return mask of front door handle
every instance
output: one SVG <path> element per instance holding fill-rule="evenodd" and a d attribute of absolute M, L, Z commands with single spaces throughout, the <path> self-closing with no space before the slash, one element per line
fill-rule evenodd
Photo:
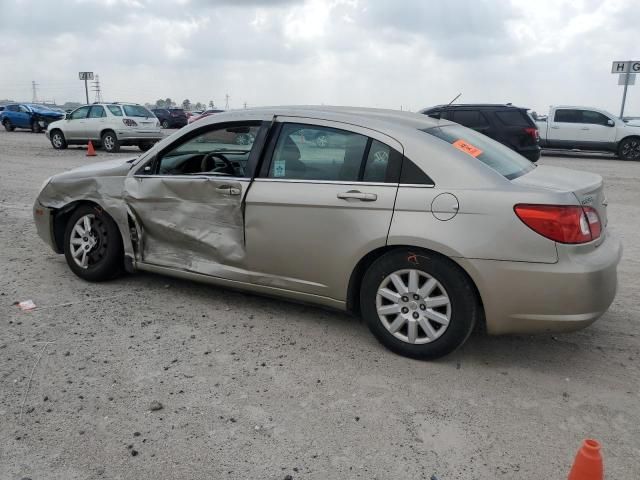
<path fill-rule="evenodd" d="M 551 126 L 552 129 L 558 129 L 561 127 L 557 126 Z"/>
<path fill-rule="evenodd" d="M 337 194 L 337 198 L 341 199 L 346 200 L 354 199 L 364 201 L 377 201 L 377 195 L 372 193 L 365 193 L 355 190 L 351 190 L 346 192 L 340 193 Z"/>
<path fill-rule="evenodd" d="M 590 128 L 588 127 L 582 127 L 581 130 L 590 130 Z"/>
<path fill-rule="evenodd" d="M 217 192 L 228 195 L 240 195 L 241 193 L 241 189 L 230 185 L 222 185 L 216 188 Z"/>

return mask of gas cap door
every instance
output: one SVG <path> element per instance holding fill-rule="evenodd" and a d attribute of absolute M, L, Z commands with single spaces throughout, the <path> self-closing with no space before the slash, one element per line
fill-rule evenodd
<path fill-rule="evenodd" d="M 455 217 L 459 209 L 459 203 L 457 197 L 450 193 L 446 192 L 440 194 L 433 199 L 431 206 L 432 213 L 435 218 L 442 221 L 448 221 Z"/>

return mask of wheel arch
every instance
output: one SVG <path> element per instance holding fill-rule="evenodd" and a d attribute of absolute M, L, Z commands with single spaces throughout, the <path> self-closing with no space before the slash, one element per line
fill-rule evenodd
<path fill-rule="evenodd" d="M 481 314 L 481 325 L 476 326 L 485 329 L 485 317 L 483 300 L 479 290 L 472 276 L 457 262 L 446 255 L 430 249 L 422 247 L 417 247 L 413 245 L 387 245 L 375 249 L 369 252 L 360 259 L 354 268 L 349 279 L 346 306 L 348 312 L 356 315 L 360 315 L 360 291 L 364 275 L 368 268 L 380 257 L 390 252 L 401 250 L 419 253 L 426 253 L 430 255 L 434 255 L 444 259 L 457 269 L 466 277 L 473 289 L 477 299 Z"/>
<path fill-rule="evenodd" d="M 68 203 L 62 207 L 56 210 L 53 219 L 53 239 L 55 246 L 55 251 L 60 254 L 64 253 L 64 240 L 65 230 L 69 219 L 75 210 L 82 206 L 90 206 L 103 212 L 113 220 L 117 227 L 123 244 L 125 243 L 125 238 L 118 222 L 100 205 L 96 202 L 85 199 L 80 199 Z"/>
<path fill-rule="evenodd" d="M 640 140 L 640 134 L 630 134 L 618 140 L 616 147 L 616 153 L 619 153 L 620 149 L 621 146 L 623 142 L 629 139 L 636 139 Z"/>
<path fill-rule="evenodd" d="M 112 132 L 112 133 L 117 137 L 115 138 L 119 140 L 118 136 L 116 132 L 113 128 L 108 127 L 101 130 L 99 136 L 101 140 L 103 136 L 103 135 L 108 132 Z"/>

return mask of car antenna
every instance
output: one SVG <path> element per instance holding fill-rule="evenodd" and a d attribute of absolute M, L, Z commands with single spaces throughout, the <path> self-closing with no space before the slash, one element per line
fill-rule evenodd
<path fill-rule="evenodd" d="M 458 99 L 462 94 L 463 93 L 460 93 L 450 101 L 447 105 L 450 105 Z"/>

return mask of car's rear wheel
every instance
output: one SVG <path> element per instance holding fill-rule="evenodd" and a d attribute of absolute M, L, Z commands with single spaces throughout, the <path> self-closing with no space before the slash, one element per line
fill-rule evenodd
<path fill-rule="evenodd" d="M 154 144 L 153 142 L 140 142 L 138 146 L 141 151 L 145 152 L 152 148 Z"/>
<path fill-rule="evenodd" d="M 67 143 L 63 133 L 59 130 L 55 130 L 50 133 L 50 140 L 52 145 L 54 149 L 58 149 L 59 150 L 67 148 Z"/>
<path fill-rule="evenodd" d="M 11 132 L 15 130 L 15 128 L 9 119 L 5 119 L 3 122 L 3 125 L 6 131 Z"/>
<path fill-rule="evenodd" d="M 170 128 L 170 124 L 168 120 L 163 120 L 161 124 L 163 129 L 168 129 Z"/>
<path fill-rule="evenodd" d="M 121 273 L 123 265 L 123 247 L 119 229 L 111 217 L 98 207 L 82 205 L 71 216 L 66 227 L 64 239 L 64 251 L 66 260 L 71 270 L 80 277 L 89 281 L 102 281 L 110 279 Z"/>
<path fill-rule="evenodd" d="M 463 344 L 471 333 L 479 315 L 479 307 L 474 288 L 466 276 L 452 261 L 433 253 L 422 251 L 397 250 L 388 253 L 376 260 L 365 273 L 362 284 L 360 303 L 363 316 L 372 332 L 381 343 L 394 352 L 404 356 L 421 359 L 434 359 L 448 354 Z"/>
<path fill-rule="evenodd" d="M 117 153 L 120 149 L 120 143 L 114 131 L 108 131 L 102 134 L 101 143 L 104 150 L 109 153 Z"/>
<path fill-rule="evenodd" d="M 31 123 L 31 129 L 33 133 L 40 133 L 42 132 L 42 128 L 40 124 L 37 120 L 33 120 Z"/>
<path fill-rule="evenodd" d="M 626 160 L 640 160 L 640 137 L 632 137 L 624 139 L 620 144 L 618 151 L 618 155 L 621 159 Z"/>

